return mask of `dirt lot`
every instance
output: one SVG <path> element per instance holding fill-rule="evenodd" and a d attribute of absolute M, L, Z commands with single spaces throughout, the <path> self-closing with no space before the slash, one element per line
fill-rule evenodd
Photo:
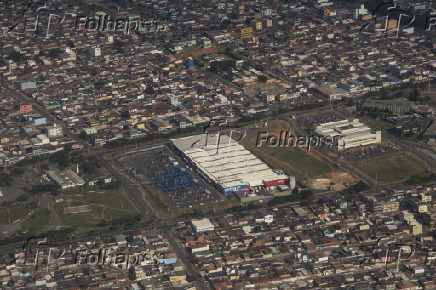
<path fill-rule="evenodd" d="M 280 135 L 281 131 L 289 131 L 290 127 L 287 122 L 280 120 L 269 121 L 266 127 L 264 123 L 258 123 L 256 128 L 252 126 L 245 128 L 246 132 L 246 136 L 241 142 L 244 146 L 270 165 L 275 168 L 281 169 L 286 173 L 290 175 L 295 175 L 299 181 L 314 189 L 321 190 L 325 190 L 329 187 L 330 183 L 336 183 L 331 187 L 335 190 L 340 190 L 345 188 L 344 182 L 349 185 L 353 185 L 358 181 L 348 173 L 341 171 L 324 157 L 316 151 L 300 147 L 294 148 L 292 146 L 286 147 L 270 147 L 264 144 L 260 147 L 256 146 L 259 132 L 267 132 L 269 136 L 284 137 L 286 138 L 284 134 Z M 282 142 L 284 145 L 286 142 Z"/>
<path fill-rule="evenodd" d="M 308 186 L 311 188 L 319 190 L 328 190 L 330 186 L 331 191 L 332 190 L 342 190 L 348 187 L 344 184 L 348 184 L 348 186 L 356 184 L 358 180 L 349 174 L 344 172 L 334 172 L 326 175 L 330 178 L 325 178 L 313 179 L 308 182 Z M 331 183 L 335 183 L 332 186 Z"/>

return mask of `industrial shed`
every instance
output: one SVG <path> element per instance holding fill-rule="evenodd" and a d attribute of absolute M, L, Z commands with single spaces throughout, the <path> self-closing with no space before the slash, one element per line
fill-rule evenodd
<path fill-rule="evenodd" d="M 226 135 L 212 134 L 202 134 L 200 135 L 190 136 L 171 140 L 175 147 L 177 152 L 203 177 L 215 185 L 226 195 L 233 195 L 238 192 L 244 192 L 249 193 L 251 188 L 256 187 L 261 187 L 265 189 L 274 189 L 280 185 L 289 185 L 289 176 L 275 172 L 259 159 L 237 142 Z"/>

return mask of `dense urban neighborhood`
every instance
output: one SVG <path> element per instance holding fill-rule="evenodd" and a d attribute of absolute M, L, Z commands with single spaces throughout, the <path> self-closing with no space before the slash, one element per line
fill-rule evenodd
<path fill-rule="evenodd" d="M 436 289 L 436 2 L 429 0 L 261 0 L 251 1 L 225 0 L 72 0 L 22 1 L 0 0 L 0 265 L 0 289 L 229 289 Z"/>

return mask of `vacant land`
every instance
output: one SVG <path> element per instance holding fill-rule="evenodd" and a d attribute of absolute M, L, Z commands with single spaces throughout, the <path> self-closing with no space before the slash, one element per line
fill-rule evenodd
<path fill-rule="evenodd" d="M 372 178 L 377 180 L 380 183 L 385 183 L 389 182 L 400 181 L 408 178 L 412 175 L 419 174 L 424 172 L 426 168 L 424 164 L 412 156 L 407 156 L 400 153 L 393 155 L 380 157 L 360 162 L 354 162 L 353 164 L 367 174 Z"/>
<path fill-rule="evenodd" d="M 29 214 L 30 213 L 29 202 L 24 202 L 26 203 L 20 203 L 16 205 L 9 207 L 11 208 L 0 207 L 0 225 L 8 225 L 10 220 L 11 223 L 18 220 L 23 218 Z"/>
<path fill-rule="evenodd" d="M 128 194 L 117 190 L 97 190 L 85 192 L 75 191 L 66 192 L 63 197 L 64 201 L 55 204 L 55 210 L 58 215 L 64 224 L 71 226 L 82 228 L 92 228 L 103 222 L 109 222 L 115 219 L 123 219 L 139 212 L 126 196 Z M 64 214 L 64 207 L 81 206 L 83 205 L 87 205 L 91 206 L 91 211 L 82 213 Z"/>
<path fill-rule="evenodd" d="M 246 128 L 247 135 L 241 142 L 245 147 L 267 163 L 272 167 L 282 169 L 286 174 L 295 175 L 298 180 L 303 181 L 307 181 L 316 178 L 325 177 L 329 174 L 337 171 L 337 168 L 321 155 L 314 151 L 309 151 L 305 148 L 285 147 L 271 147 L 266 145 L 259 147 L 256 146 L 256 140 L 259 132 L 268 132 L 269 135 L 273 135 L 279 137 L 281 131 L 289 131 L 290 129 L 289 125 L 285 121 L 277 120 L 275 121 L 270 121 L 265 128 L 264 124 L 260 124 L 262 128 Z"/>
<path fill-rule="evenodd" d="M 50 222 L 51 215 L 49 210 L 45 208 L 43 209 L 38 209 L 36 212 L 29 216 L 29 218 L 24 222 L 21 224 L 23 230 L 27 230 L 36 234 L 43 228 L 49 224 Z"/>

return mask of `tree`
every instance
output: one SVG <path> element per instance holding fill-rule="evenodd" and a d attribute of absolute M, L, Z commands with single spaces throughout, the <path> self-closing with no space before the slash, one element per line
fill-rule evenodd
<path fill-rule="evenodd" d="M 37 208 L 39 204 L 39 201 L 36 199 L 32 200 L 30 203 L 30 207 L 33 209 Z"/>
<path fill-rule="evenodd" d="M 85 131 L 81 131 L 78 135 L 78 139 L 79 138 L 83 140 L 87 140 L 87 133 Z"/>
<path fill-rule="evenodd" d="M 419 101 L 419 97 L 420 95 L 418 90 L 416 89 L 415 89 L 411 92 L 410 93 L 408 99 L 409 100 L 414 102 Z"/>
<path fill-rule="evenodd" d="M 9 186 L 11 185 L 12 179 L 10 175 L 6 173 L 0 173 L 0 186 Z"/>
<path fill-rule="evenodd" d="M 25 173 L 25 170 L 23 168 L 19 167 L 15 167 L 15 168 L 11 170 L 11 173 L 14 175 L 21 175 Z"/>
<path fill-rule="evenodd" d="M 145 93 L 148 94 L 154 94 L 154 89 L 152 85 L 147 85 L 146 90 L 145 88 Z"/>
<path fill-rule="evenodd" d="M 81 168 L 83 171 L 84 172 L 88 174 L 92 174 L 96 173 L 97 169 L 96 170 L 96 165 L 94 163 L 90 162 L 84 162 L 81 164 Z"/>
<path fill-rule="evenodd" d="M 53 156 L 53 160 L 58 163 L 59 167 L 62 169 L 63 169 L 67 168 L 70 164 L 69 152 L 67 151 L 62 151 L 55 153 Z"/>
<path fill-rule="evenodd" d="M 259 75 L 257 79 L 259 81 L 257 82 L 262 82 L 263 83 L 267 81 L 269 79 L 264 75 Z"/>
<path fill-rule="evenodd" d="M 44 163 L 40 165 L 40 169 L 43 171 L 48 171 L 49 169 L 49 165 L 45 163 Z"/>
<path fill-rule="evenodd" d="M 130 118 L 130 114 L 129 111 L 125 110 L 121 112 L 121 117 L 125 119 L 129 119 Z"/>
<path fill-rule="evenodd" d="M 17 203 L 18 202 L 24 202 L 28 200 L 29 196 L 24 194 L 19 196 L 16 198 Z"/>
<path fill-rule="evenodd" d="M 131 281 L 135 281 L 137 279 L 136 275 L 136 271 L 135 271 L 134 267 L 132 267 L 129 269 L 129 273 L 128 276 Z"/>
<path fill-rule="evenodd" d="M 419 220 L 420 220 L 422 224 L 428 227 L 431 225 L 432 220 L 431 216 L 427 213 L 418 213 L 417 216 Z"/>
<path fill-rule="evenodd" d="M 55 58 L 59 56 L 62 52 L 60 49 L 56 48 L 54 49 L 52 49 L 48 51 L 48 56 L 52 58 Z"/>
<path fill-rule="evenodd" d="M 9 54 L 9 58 L 14 61 L 17 62 L 23 61 L 25 59 L 24 55 L 19 52 L 15 51 L 11 51 Z"/>
<path fill-rule="evenodd" d="M 397 92 L 394 94 L 395 98 L 404 98 L 404 93 L 402 91 L 398 91 L 400 92 Z"/>

